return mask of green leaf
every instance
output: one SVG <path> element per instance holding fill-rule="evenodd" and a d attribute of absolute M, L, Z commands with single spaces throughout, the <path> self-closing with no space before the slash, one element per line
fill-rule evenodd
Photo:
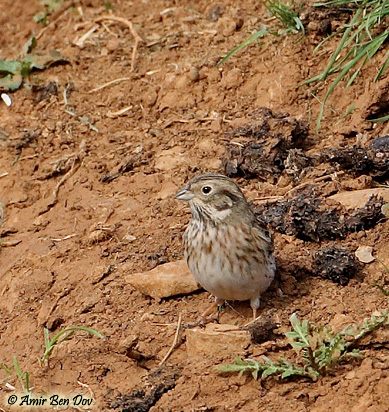
<path fill-rule="evenodd" d="M 30 64 L 31 69 L 37 69 L 42 70 L 50 66 L 55 63 L 65 62 L 64 63 L 68 62 L 58 51 L 53 50 L 48 54 L 42 54 L 44 55 L 37 54 L 33 54 L 27 55 L 23 61 L 23 63 Z"/>
<path fill-rule="evenodd" d="M 1 78 L 0 79 L 0 90 L 2 89 L 8 91 L 13 91 L 17 89 L 21 86 L 23 79 L 22 75 L 18 74 L 12 75 L 10 74 L 6 76 Z"/>
<path fill-rule="evenodd" d="M 307 320 L 305 320 L 301 323 L 297 317 L 296 313 L 293 313 L 290 318 L 290 322 L 294 331 L 286 332 L 286 336 L 290 341 L 293 347 L 297 349 L 301 349 L 310 346 L 307 336 L 309 335 L 309 324 Z"/>
<path fill-rule="evenodd" d="M 389 115 L 384 116 L 379 118 L 373 119 L 366 119 L 369 121 L 373 123 L 384 122 L 388 121 L 389 119 Z"/>
<path fill-rule="evenodd" d="M 23 47 L 22 49 L 21 56 L 24 56 L 32 52 L 32 51 L 37 45 L 37 41 L 35 37 L 34 36 L 30 38 Z"/>
<path fill-rule="evenodd" d="M 14 60 L 4 60 L 0 59 L 0 74 L 16 74 L 20 73 L 22 64 L 20 61 Z"/>
<path fill-rule="evenodd" d="M 56 344 L 64 341 L 69 339 L 73 336 L 75 331 L 85 331 L 91 334 L 100 338 L 105 337 L 101 333 L 94 329 L 87 327 L 78 326 L 74 326 L 65 329 L 56 334 L 52 339 L 49 339 L 48 330 L 47 332 L 45 327 L 44 331 L 45 351 L 41 359 L 41 363 L 44 363 L 50 356 Z M 62 336 L 62 340 L 60 342 L 59 340 Z"/>
<path fill-rule="evenodd" d="M 114 8 L 110 1 L 104 1 L 104 7 L 107 9 L 105 10 L 112 11 L 114 10 Z"/>
<path fill-rule="evenodd" d="M 37 12 L 33 17 L 34 22 L 42 24 L 44 26 L 48 25 L 47 24 L 47 22 L 48 14 L 45 12 Z"/>
<path fill-rule="evenodd" d="M 1 368 L 9 374 L 12 374 L 12 371 L 6 364 L 2 363 L 1 366 Z"/>
<path fill-rule="evenodd" d="M 267 33 L 267 30 L 268 29 L 264 28 L 252 34 L 248 39 L 247 39 L 234 48 L 229 52 L 217 63 L 217 68 L 221 65 L 233 55 L 239 51 L 243 49 L 255 41 L 261 38 Z"/>

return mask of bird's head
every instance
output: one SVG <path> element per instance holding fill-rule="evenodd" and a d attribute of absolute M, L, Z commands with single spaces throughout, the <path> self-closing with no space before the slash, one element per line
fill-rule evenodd
<path fill-rule="evenodd" d="M 248 205 L 243 193 L 233 180 L 223 175 L 215 174 L 205 174 L 196 177 L 188 182 L 187 185 L 176 194 L 175 199 L 188 201 L 190 206 L 193 218 L 204 221 L 210 220 L 214 223 L 237 218 L 243 218 L 239 215 L 250 213 Z"/>

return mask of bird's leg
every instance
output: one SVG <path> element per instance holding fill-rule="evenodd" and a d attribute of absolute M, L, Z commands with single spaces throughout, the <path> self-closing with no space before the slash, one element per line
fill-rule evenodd
<path fill-rule="evenodd" d="M 253 313 L 253 320 L 254 322 L 257 318 L 257 308 L 253 307 L 252 309 Z"/>
<path fill-rule="evenodd" d="M 253 313 L 253 320 L 254 322 L 257 318 L 257 313 L 258 309 L 260 306 L 260 296 L 257 297 L 252 299 L 251 299 L 250 303 Z"/>
<path fill-rule="evenodd" d="M 184 325 L 184 329 L 192 328 L 198 326 L 204 327 L 206 324 L 216 319 L 209 317 L 210 314 L 214 311 L 216 307 L 223 304 L 224 300 L 219 298 L 215 297 L 215 301 L 206 309 L 206 311 L 201 314 L 196 322 Z"/>
<path fill-rule="evenodd" d="M 205 312 L 200 315 L 199 321 L 204 325 L 207 323 L 207 319 L 209 321 L 207 318 L 217 307 L 223 304 L 224 300 L 225 299 L 222 299 L 215 297 L 215 302 L 213 302 L 211 306 L 209 306 Z"/>
<path fill-rule="evenodd" d="M 201 319 L 205 320 L 215 309 L 217 307 L 222 304 L 223 304 L 224 300 L 219 298 L 215 297 L 215 301 L 207 308 L 205 312 L 203 312 L 200 316 Z"/>

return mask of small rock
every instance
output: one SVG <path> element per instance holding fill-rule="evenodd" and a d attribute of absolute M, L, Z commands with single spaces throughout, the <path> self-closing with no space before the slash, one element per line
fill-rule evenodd
<path fill-rule="evenodd" d="M 203 357 L 204 355 L 221 357 L 234 355 L 239 356 L 243 356 L 251 341 L 250 333 L 247 331 L 238 329 L 235 325 L 221 324 L 209 324 L 204 328 L 200 328 L 188 329 L 186 332 L 186 346 L 187 352 L 190 357 Z"/>
<path fill-rule="evenodd" d="M 155 105 L 157 101 L 158 97 L 158 94 L 156 90 L 152 90 L 142 94 L 141 99 L 142 102 L 144 106 L 149 107 L 151 107 Z"/>
<path fill-rule="evenodd" d="M 41 230 L 45 228 L 50 222 L 47 218 L 44 217 L 44 215 L 39 215 L 33 222 L 34 229 L 39 230 Z"/>
<path fill-rule="evenodd" d="M 370 246 L 359 246 L 355 253 L 355 255 L 361 263 L 370 263 L 374 261 L 376 259 L 372 256 L 372 252 L 373 248 Z"/>
<path fill-rule="evenodd" d="M 177 185 L 170 181 L 167 181 L 163 183 L 161 189 L 158 193 L 157 195 L 157 199 L 162 200 L 163 200 L 174 197 L 175 194 L 178 190 L 179 189 Z"/>
<path fill-rule="evenodd" d="M 129 336 L 118 342 L 116 349 L 118 353 L 122 354 L 132 359 L 140 361 L 145 357 L 137 350 L 138 341 L 138 337 L 134 335 L 129 335 Z"/>
<path fill-rule="evenodd" d="M 11 106 L 12 102 L 11 98 L 10 97 L 7 93 L 2 93 L 1 96 L 1 98 L 8 107 Z"/>
<path fill-rule="evenodd" d="M 230 35 L 234 34 L 237 29 L 237 25 L 235 21 L 233 19 L 226 17 L 220 17 L 216 24 L 216 30 L 220 33 L 225 37 L 232 36 Z"/>
<path fill-rule="evenodd" d="M 356 374 L 355 370 L 353 370 L 351 371 L 344 376 L 345 379 L 347 380 L 351 380 L 355 379 L 356 375 Z"/>
<path fill-rule="evenodd" d="M 179 90 L 187 90 L 190 86 L 192 82 L 190 75 L 185 75 L 187 74 L 180 76 L 178 76 L 176 81 L 174 87 Z"/>
<path fill-rule="evenodd" d="M 221 16 L 222 16 L 223 12 L 223 6 L 218 4 L 216 5 L 213 4 L 209 6 L 208 7 L 205 13 L 206 17 L 209 21 L 214 22 L 218 21 Z"/>
<path fill-rule="evenodd" d="M 170 149 L 165 150 L 158 154 L 155 163 L 155 168 L 162 171 L 170 171 L 186 163 L 187 163 L 187 159 L 183 152 L 183 149 L 179 147 L 174 147 Z"/>
<path fill-rule="evenodd" d="M 189 71 L 188 76 L 191 81 L 194 82 L 198 81 L 200 79 L 200 75 L 198 67 L 192 66 Z"/>
<path fill-rule="evenodd" d="M 120 42 L 118 38 L 112 38 L 107 42 L 106 46 L 107 50 L 112 52 L 116 50 L 120 46 Z"/>
<path fill-rule="evenodd" d="M 375 188 L 371 189 L 366 189 L 347 192 L 338 193 L 328 198 L 336 201 L 340 203 L 347 208 L 352 209 L 363 207 L 368 201 L 372 195 L 376 195 L 379 199 L 381 197 L 387 202 L 389 202 L 389 188 Z"/>
<path fill-rule="evenodd" d="M 157 266 L 157 267 L 147 272 L 133 274 L 126 277 L 126 281 L 130 283 L 133 287 L 142 293 L 158 300 L 169 297 L 178 295 L 189 294 L 200 289 L 200 288 L 192 275 L 184 259 L 179 261 L 172 262 Z"/>
<path fill-rule="evenodd" d="M 340 314 L 342 313 L 336 313 L 333 318 L 330 322 L 330 327 L 331 325 L 332 330 L 338 332 L 355 323 L 353 319 L 350 315 Z"/>
<path fill-rule="evenodd" d="M 389 218 L 389 203 L 385 204 L 381 207 L 382 214 L 387 217 Z"/>
<path fill-rule="evenodd" d="M 230 70 L 226 73 L 223 76 L 221 83 L 225 88 L 229 89 L 233 88 L 237 88 L 243 81 L 243 76 L 241 70 L 237 68 L 233 68 L 235 69 Z"/>
<path fill-rule="evenodd" d="M 135 241 L 137 239 L 136 236 L 129 234 L 127 234 L 123 236 L 122 241 L 125 243 L 129 243 Z"/>

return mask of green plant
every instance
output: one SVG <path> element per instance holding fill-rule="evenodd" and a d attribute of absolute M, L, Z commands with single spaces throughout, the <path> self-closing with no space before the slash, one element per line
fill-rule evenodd
<path fill-rule="evenodd" d="M 330 36 L 319 44 L 315 50 L 319 49 L 324 42 L 338 34 L 343 33 L 336 49 L 332 55 L 328 64 L 324 71 L 320 74 L 304 82 L 304 84 L 309 84 L 313 82 L 326 80 L 327 76 L 333 73 L 339 73 L 328 89 L 322 103 L 317 122 L 316 129 L 319 130 L 327 100 L 333 92 L 337 85 L 347 76 L 349 77 L 345 87 L 349 87 L 354 81 L 366 63 L 372 59 L 381 48 L 386 41 L 389 35 L 389 31 L 384 24 L 381 24 L 389 14 L 389 2 L 386 0 L 336 0 L 322 3 L 316 3 L 315 7 L 332 7 L 337 6 L 353 10 L 353 15 L 350 22 L 346 24 L 336 33 Z M 379 69 L 373 81 L 378 80 L 389 65 L 389 51 L 386 55 L 385 61 Z M 389 116 L 385 116 L 378 119 L 369 119 L 374 122 L 389 120 Z"/>
<path fill-rule="evenodd" d="M 303 24 L 299 17 L 299 13 L 304 3 L 299 4 L 301 5 L 295 9 L 293 0 L 291 3 L 285 3 L 280 0 L 266 0 L 264 4 L 271 15 L 276 18 L 281 26 L 281 34 L 285 34 L 301 32 L 304 36 L 305 32 L 305 29 Z"/>
<path fill-rule="evenodd" d="M 30 382 L 30 376 L 28 372 L 26 371 L 21 371 L 16 355 L 13 358 L 13 368 L 8 367 L 5 363 L 1 364 L 1 368 L 11 375 L 16 374 L 17 377 L 22 387 L 23 391 L 27 393 L 31 393 Z"/>
<path fill-rule="evenodd" d="M 48 54 L 31 54 L 32 50 L 35 48 L 37 43 L 35 37 L 31 37 L 23 48 L 22 52 L 20 53 L 21 57 L 16 60 L 6 60 L 0 59 L 0 90 L 13 91 L 21 87 L 24 78 L 25 78 L 35 69 L 43 70 L 53 64 L 67 61 L 58 51 L 53 50 Z"/>
<path fill-rule="evenodd" d="M 372 315 L 371 318 L 365 319 L 360 327 L 352 326 L 348 326 L 340 332 L 335 333 L 327 326 L 319 328 L 313 323 L 306 320 L 300 321 L 295 313 L 289 318 L 293 329 L 285 334 L 291 345 L 300 357 L 300 365 L 294 365 L 284 359 L 279 359 L 276 363 L 264 355 L 261 362 L 251 359 L 243 360 L 237 357 L 234 364 L 221 365 L 217 368 L 221 371 L 228 372 L 251 373 L 254 378 L 259 378 L 263 379 L 272 375 L 276 375 L 285 378 L 292 376 L 301 376 L 316 380 L 320 377 L 325 375 L 338 364 L 348 357 L 358 356 L 359 352 L 356 346 L 360 339 L 379 327 L 385 324 L 389 324 L 387 311 L 377 315 Z"/>
<path fill-rule="evenodd" d="M 254 33 L 248 38 L 241 43 L 226 54 L 217 64 L 217 67 L 221 65 L 226 61 L 233 55 L 239 51 L 243 49 L 255 41 L 263 37 L 267 32 L 267 30 L 268 29 L 264 28 Z"/>
<path fill-rule="evenodd" d="M 292 33 L 296 33 L 300 31 L 304 34 L 305 32 L 304 26 L 299 17 L 299 13 L 302 5 L 295 10 L 293 0 L 291 4 L 284 3 L 280 0 L 265 0 L 264 3 L 268 11 L 272 17 L 276 18 L 278 24 L 270 27 L 264 26 L 259 30 L 253 33 L 253 34 L 230 51 L 217 63 L 217 67 L 221 65 L 233 55 L 269 33 L 275 35 L 282 35 Z"/>
<path fill-rule="evenodd" d="M 389 296 L 389 290 L 384 288 L 384 287 L 376 283 L 374 283 L 373 286 L 376 286 L 384 295 Z M 384 268 L 384 269 L 388 275 L 389 273 L 389 267 L 379 258 L 377 258 L 377 260 Z M 388 204 L 385 205 L 388 206 Z"/>
<path fill-rule="evenodd" d="M 114 9 L 114 8 L 110 1 L 104 1 L 104 6 L 107 11 L 113 11 Z"/>
<path fill-rule="evenodd" d="M 78 326 L 74 326 L 65 329 L 56 334 L 52 339 L 50 339 L 49 332 L 48 328 L 44 328 L 44 335 L 45 351 L 43 355 L 40 359 L 41 366 L 46 362 L 47 362 L 53 350 L 56 345 L 70 339 L 74 335 L 75 331 L 85 331 L 91 334 L 100 338 L 105 337 L 101 333 L 91 328 L 87 327 Z M 60 340 L 61 336 L 63 338 Z"/>
<path fill-rule="evenodd" d="M 62 6 L 63 2 L 63 0 L 46 0 L 42 2 L 43 11 L 40 12 L 35 14 L 33 18 L 35 22 L 39 23 L 45 26 L 47 25 L 48 17 L 54 12 Z"/>

